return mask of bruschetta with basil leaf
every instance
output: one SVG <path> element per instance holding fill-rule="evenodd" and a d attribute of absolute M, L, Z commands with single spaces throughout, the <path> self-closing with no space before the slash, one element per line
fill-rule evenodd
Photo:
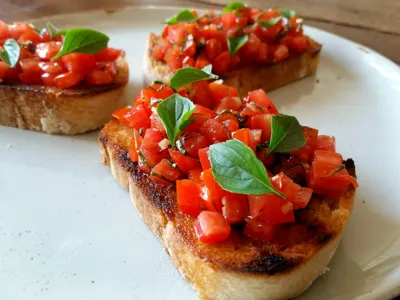
<path fill-rule="evenodd" d="M 250 92 L 242 99 L 237 89 L 220 83 L 208 65 L 201 70 L 191 67 L 181 69 L 173 75 L 168 85 L 157 81 L 138 93 L 133 105 L 115 111 L 112 119 L 100 132 L 99 141 L 102 161 L 109 166 L 114 177 L 123 187 L 128 188 L 134 205 L 149 228 L 160 239 L 180 273 L 194 288 L 202 299 L 287 299 L 297 296 L 307 289 L 318 276 L 324 273 L 337 247 L 352 210 L 357 184 L 354 161 L 345 159 L 336 151 L 335 137 L 320 134 L 318 129 L 300 125 L 295 116 L 281 114 L 266 93 L 260 89 Z"/>
<path fill-rule="evenodd" d="M 123 92 L 128 80 L 128 66 L 125 60 L 123 51 L 108 46 L 109 37 L 103 33 L 91 29 L 79 28 L 60 30 L 49 22 L 45 28 L 39 29 L 26 22 L 16 22 L 10 25 L 0 21 L 0 125 L 15 127 L 55 134 L 63 134 L 72 135 L 82 133 L 99 128 L 109 121 L 110 115 L 113 111 L 124 104 Z"/>
<path fill-rule="evenodd" d="M 292 9 L 269 9 L 265 10 L 249 8 L 244 3 L 232 2 L 219 13 L 212 11 L 203 14 L 196 11 L 186 9 L 166 20 L 164 29 L 161 34 L 150 33 L 145 52 L 145 83 L 148 84 L 155 80 L 160 80 L 167 83 L 172 76 L 178 69 L 189 66 L 201 69 L 207 65 L 212 64 L 214 73 L 220 75 L 225 84 L 236 88 L 242 97 L 246 96 L 248 92 L 261 88 L 267 92 L 312 74 L 316 71 L 318 63 L 321 45 L 303 33 L 303 20 Z"/>

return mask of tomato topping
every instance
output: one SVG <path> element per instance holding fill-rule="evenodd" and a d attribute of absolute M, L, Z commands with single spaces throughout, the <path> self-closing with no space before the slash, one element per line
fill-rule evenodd
<path fill-rule="evenodd" d="M 287 200 L 283 200 L 278 196 L 274 194 L 265 194 L 261 195 L 248 195 L 249 207 L 250 216 L 254 218 L 259 217 L 263 219 L 272 224 L 281 224 L 290 222 L 294 222 L 293 204 Z"/>
<path fill-rule="evenodd" d="M 184 150 L 191 156 L 196 157 L 198 157 L 198 150 L 209 146 L 211 144 L 210 143 L 206 137 L 199 133 L 194 132 L 192 133 L 184 134 L 181 140 L 182 145 Z"/>
<path fill-rule="evenodd" d="M 242 104 L 240 98 L 238 97 L 227 96 L 222 99 L 220 104 L 215 108 L 216 113 L 220 113 L 226 110 L 231 110 L 235 111 L 239 110 Z"/>
<path fill-rule="evenodd" d="M 204 123 L 200 129 L 200 131 L 207 139 L 213 143 L 216 143 L 223 142 L 229 139 L 228 131 L 227 130 L 223 123 L 217 120 L 213 119 L 209 119 Z"/>
<path fill-rule="evenodd" d="M 268 241 L 272 241 L 275 235 L 276 230 L 278 225 L 274 225 L 266 221 L 261 218 L 248 218 L 246 221 L 246 225 L 243 233 L 253 239 Z"/>
<path fill-rule="evenodd" d="M 35 52 L 38 57 L 44 60 L 49 60 L 59 52 L 62 46 L 62 43 L 60 42 L 50 41 L 52 42 L 40 43 L 38 45 L 37 43 Z"/>
<path fill-rule="evenodd" d="M 174 151 L 170 149 L 169 148 L 169 153 L 171 157 L 172 160 L 176 163 L 178 167 L 183 173 L 188 174 L 190 170 L 200 168 L 200 164 L 199 160 L 183 154 L 179 151 Z"/>
<path fill-rule="evenodd" d="M 239 95 L 237 89 L 234 88 L 226 85 L 221 84 L 215 81 L 209 84 L 209 87 L 211 91 L 213 99 L 218 103 L 222 101 L 222 99 L 228 96 L 233 97 L 238 97 Z M 240 97 L 239 100 L 240 102 Z"/>
<path fill-rule="evenodd" d="M 262 132 L 261 137 L 261 141 L 264 142 L 269 141 L 271 137 L 271 125 L 272 115 L 270 114 L 263 114 L 261 115 L 253 116 L 251 119 L 251 128 L 254 129 L 260 129 Z"/>
<path fill-rule="evenodd" d="M 245 220 L 249 210 L 248 205 L 247 196 L 245 195 L 226 192 L 222 198 L 222 214 L 229 224 L 239 223 Z"/>
<path fill-rule="evenodd" d="M 183 179 L 185 180 L 179 180 L 176 182 L 177 198 L 179 208 L 182 212 L 192 216 L 196 217 L 200 214 L 202 206 L 201 189 L 201 185 L 191 180 Z"/>
<path fill-rule="evenodd" d="M 316 149 L 329 151 L 334 152 L 336 147 L 335 144 L 336 144 L 335 137 L 331 136 L 321 135 L 319 135 L 317 139 L 317 144 Z"/>
<path fill-rule="evenodd" d="M 249 128 L 244 128 L 236 131 L 232 133 L 232 138 L 239 140 L 245 144 L 249 147 L 254 151 L 256 151 L 256 142 L 252 133 Z"/>
<path fill-rule="evenodd" d="M 150 117 L 151 128 L 160 132 L 166 134 L 165 128 L 164 127 L 157 113 L 152 113 Z"/>
<path fill-rule="evenodd" d="M 201 175 L 203 171 L 202 167 L 197 169 L 193 169 L 189 171 L 189 175 L 188 176 L 189 179 L 194 181 L 198 183 L 202 183 L 201 176 Z"/>
<path fill-rule="evenodd" d="M 84 75 L 80 73 L 66 72 L 67 73 L 63 73 L 55 77 L 53 80 L 56 87 L 63 89 L 69 88 L 77 84 L 83 80 L 84 76 Z"/>
<path fill-rule="evenodd" d="M 206 204 L 210 204 L 210 206 L 214 206 L 217 211 L 221 212 L 222 208 L 222 198 L 226 193 L 219 185 L 215 180 L 213 175 L 211 169 L 207 169 L 203 171 L 202 177 L 201 177 L 205 185 L 205 191 L 204 198 L 207 203 Z"/>
<path fill-rule="evenodd" d="M 209 169 L 211 168 L 211 164 L 209 158 L 209 147 L 205 147 L 207 148 L 199 149 L 198 153 L 202 169 L 205 170 Z"/>
<path fill-rule="evenodd" d="M 167 159 L 162 159 L 158 164 L 154 166 L 151 172 L 151 176 L 150 177 L 155 181 L 161 184 L 168 185 L 169 185 L 173 184 L 176 180 L 181 179 L 183 175 L 179 169 L 175 166 Z"/>
<path fill-rule="evenodd" d="M 244 99 L 248 103 L 254 103 L 259 106 L 263 108 L 264 112 L 271 114 L 279 114 L 279 113 L 272 101 L 262 89 L 259 89 L 248 93 L 250 94 Z"/>
<path fill-rule="evenodd" d="M 130 144 L 129 151 L 129 156 L 132 162 L 137 162 L 139 157 L 138 154 L 138 150 L 140 149 L 142 142 L 142 138 L 139 133 L 138 130 L 134 129 L 133 130 L 133 136 Z"/>
<path fill-rule="evenodd" d="M 194 227 L 196 235 L 200 241 L 208 243 L 220 242 L 228 238 L 231 230 L 231 227 L 221 214 L 217 212 L 206 211 L 202 211 L 198 216 L 196 222 L 194 223 Z"/>
<path fill-rule="evenodd" d="M 165 149 L 161 149 L 159 143 L 165 139 L 165 136 L 160 132 L 156 130 L 152 129 L 147 129 L 145 132 L 142 142 L 141 148 L 151 152 L 154 153 L 158 153 Z"/>
<path fill-rule="evenodd" d="M 322 162 L 329 163 L 336 167 L 337 168 L 343 165 L 343 159 L 341 155 L 337 153 L 329 151 L 323 150 L 317 150 L 314 152 L 313 161 L 316 162 Z"/>

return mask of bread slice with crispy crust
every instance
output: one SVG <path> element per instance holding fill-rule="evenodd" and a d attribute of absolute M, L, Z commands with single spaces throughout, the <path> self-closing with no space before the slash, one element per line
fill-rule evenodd
<path fill-rule="evenodd" d="M 306 52 L 293 56 L 281 62 L 267 65 L 258 65 L 246 68 L 239 69 L 221 76 L 225 84 L 236 88 L 239 92 L 239 97 L 245 97 L 249 92 L 260 88 L 267 92 L 276 89 L 292 82 L 313 74 L 316 71 L 319 60 L 320 51 L 322 46 L 315 41 L 309 38 L 309 47 Z M 144 76 L 145 80 L 144 85 L 149 86 L 153 81 L 158 80 L 168 84 L 173 74 L 168 65 L 164 62 L 156 60 L 151 55 L 154 45 L 162 43 L 162 38 L 152 32 L 149 37 L 145 51 L 144 62 Z"/>
<path fill-rule="evenodd" d="M 8 84 L 0 84 L 0 125 L 45 132 L 51 134 L 60 134 L 73 135 L 97 129 L 101 127 L 110 120 L 111 113 L 125 104 L 124 101 L 123 93 L 129 77 L 129 72 L 128 65 L 125 58 L 121 57 L 117 60 L 118 74 L 114 83 L 106 86 L 85 86 L 73 89 L 62 89 L 40 85 Z"/>
<path fill-rule="evenodd" d="M 327 270 L 327 265 L 335 252 L 352 209 L 355 190 L 351 187 L 339 200 L 313 196 L 307 209 L 296 212 L 296 223 L 283 225 L 277 234 L 278 238 L 274 243 L 252 240 L 241 234 L 240 228 L 233 229 L 229 238 L 223 242 L 212 244 L 199 242 L 195 235 L 193 227 L 194 218 L 181 213 L 177 205 L 176 195 L 173 190 L 155 182 L 137 168 L 136 164 L 131 162 L 128 156 L 128 150 L 133 134 L 131 129 L 115 120 L 111 120 L 100 132 L 99 141 L 102 162 L 111 168 L 111 172 L 120 185 L 129 189 L 131 198 L 137 210 L 148 227 L 161 241 L 180 273 L 194 288 L 202 299 L 222 299 L 226 300 L 243 299 L 287 299 L 297 296 L 307 289 L 317 277 Z M 347 167 L 350 174 L 355 176 L 354 163 Z"/>

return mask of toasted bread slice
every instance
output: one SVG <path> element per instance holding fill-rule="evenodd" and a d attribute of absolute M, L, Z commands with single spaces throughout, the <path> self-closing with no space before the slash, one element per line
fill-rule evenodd
<path fill-rule="evenodd" d="M 226 74 L 220 77 L 224 80 L 224 84 L 237 88 L 241 97 L 247 96 L 248 92 L 261 88 L 266 92 L 273 90 L 300 79 L 315 73 L 319 60 L 320 51 L 322 46 L 315 41 L 309 38 L 309 47 L 307 51 L 301 54 L 289 58 L 281 62 L 268 65 L 259 65 L 247 68 L 243 68 Z M 155 45 L 162 43 L 162 38 L 154 33 L 150 33 L 145 52 L 144 63 L 144 76 L 145 80 L 144 85 L 148 87 L 154 80 L 159 80 L 167 84 L 173 75 L 173 73 L 165 62 L 155 60 L 151 54 Z"/>
<path fill-rule="evenodd" d="M 155 182 L 137 168 L 128 157 L 128 149 L 132 136 L 132 129 L 112 119 L 100 132 L 99 141 L 102 161 L 109 166 L 114 177 L 122 186 L 129 189 L 131 198 L 140 215 L 153 233 L 158 236 L 180 273 L 193 287 L 202 299 L 286 299 L 294 297 L 305 291 L 319 275 L 325 272 L 339 242 L 346 223 L 350 217 L 355 190 L 351 187 L 339 200 L 313 196 L 307 209 L 296 212 L 296 223 L 283 225 L 277 235 L 279 239 L 273 243 L 252 240 L 241 234 L 240 228 L 233 229 L 229 238 L 223 242 L 212 244 L 199 242 L 195 235 L 193 227 L 194 218 L 181 213 L 177 205 L 176 195 L 173 190 Z M 347 168 L 351 175 L 355 175 L 354 165 Z"/>
<path fill-rule="evenodd" d="M 117 60 L 118 74 L 115 83 L 111 85 L 94 87 L 94 86 L 87 87 L 83 86 L 78 89 L 61 89 L 54 87 L 18 84 L 0 84 L 0 125 L 45 132 L 51 134 L 60 134 L 73 135 L 97 129 L 104 125 L 110 119 L 111 113 L 124 104 L 123 92 L 128 81 L 129 76 L 128 65 L 125 58 L 121 57 Z"/>

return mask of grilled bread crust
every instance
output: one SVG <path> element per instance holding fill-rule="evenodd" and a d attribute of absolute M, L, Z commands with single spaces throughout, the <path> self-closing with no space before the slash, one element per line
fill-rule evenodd
<path fill-rule="evenodd" d="M 239 69 L 221 76 L 225 84 L 237 88 L 239 92 L 240 97 L 246 96 L 249 92 L 260 88 L 267 92 L 273 90 L 300 79 L 315 73 L 319 60 L 320 51 L 322 46 L 315 41 L 309 38 L 309 47 L 307 51 L 301 54 L 289 58 L 281 62 L 268 65 L 256 65 L 251 67 Z M 162 38 L 152 32 L 149 37 L 145 51 L 144 64 L 144 71 L 145 87 L 157 80 L 168 83 L 173 74 L 168 65 L 164 62 L 156 60 L 151 55 L 154 45 L 162 43 Z"/>
<path fill-rule="evenodd" d="M 128 65 L 125 58 L 121 57 L 117 60 L 118 72 L 115 83 L 107 86 L 82 86 L 78 88 L 70 89 L 62 89 L 40 85 L 8 84 L 0 84 L 0 125 L 45 132 L 51 134 L 60 134 L 73 135 L 97 129 L 101 127 L 110 120 L 111 113 L 125 104 L 124 101 L 123 93 L 129 77 L 129 72 Z"/>
<path fill-rule="evenodd" d="M 250 239 L 240 233 L 240 228 L 234 229 L 228 239 L 222 243 L 209 244 L 198 242 L 193 229 L 194 218 L 180 212 L 174 191 L 153 181 L 130 161 L 128 151 L 132 136 L 132 129 L 112 119 L 100 132 L 99 141 L 102 162 L 111 168 L 111 172 L 120 185 L 129 189 L 131 198 L 137 210 L 148 227 L 161 241 L 180 273 L 194 288 L 202 299 L 287 299 L 297 296 L 307 289 L 318 276 L 327 270 L 326 266 L 334 254 L 346 223 L 350 217 L 355 190 L 350 188 L 339 200 L 313 196 L 307 209 L 296 212 L 296 224 L 285 224 L 277 235 L 278 239 L 273 243 L 263 242 Z M 354 165 L 346 169 L 355 177 Z"/>

